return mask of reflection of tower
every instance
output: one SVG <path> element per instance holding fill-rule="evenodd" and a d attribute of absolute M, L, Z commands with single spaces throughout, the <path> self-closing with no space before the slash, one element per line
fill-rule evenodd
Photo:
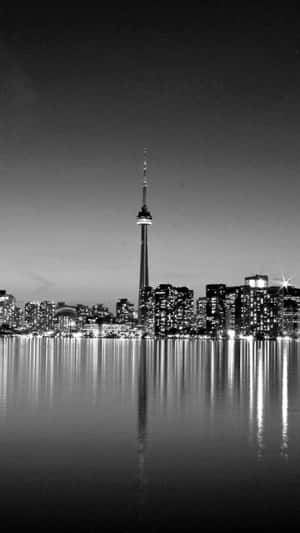
<path fill-rule="evenodd" d="M 146 341 L 142 340 L 142 343 L 140 349 L 139 365 L 138 378 L 138 394 L 137 398 L 138 404 L 138 472 L 138 489 L 141 495 L 141 503 L 143 503 L 143 493 L 145 485 L 145 456 L 147 432 L 147 375 L 146 344 L 145 346 Z"/>
<path fill-rule="evenodd" d="M 285 343 L 283 347 L 282 360 L 281 387 L 281 398 L 282 406 L 281 404 L 282 426 L 282 437 L 281 450 L 281 454 L 286 460 L 288 457 L 288 370 L 289 350 L 289 346 Z"/>
<path fill-rule="evenodd" d="M 257 411 L 257 433 L 258 455 L 258 459 L 262 458 L 264 445 L 264 355 L 263 351 L 262 346 L 258 346 L 257 349 Z"/>
<path fill-rule="evenodd" d="M 148 225 L 152 225 L 152 216 L 147 206 L 147 190 L 148 186 L 147 177 L 147 167 L 146 150 L 144 150 L 144 159 L 143 182 L 143 189 L 142 206 L 137 216 L 137 224 L 141 226 L 140 272 L 139 279 L 138 311 L 138 315 L 139 323 L 141 323 L 141 319 L 142 291 L 145 287 L 149 286 L 149 277 L 148 254 L 147 229 Z"/>

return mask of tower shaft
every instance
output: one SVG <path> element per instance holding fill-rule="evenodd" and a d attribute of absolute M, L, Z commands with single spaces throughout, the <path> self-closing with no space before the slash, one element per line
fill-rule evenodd
<path fill-rule="evenodd" d="M 141 227 L 141 237 L 140 260 L 140 265 L 139 288 L 139 297 L 138 299 L 139 319 L 141 318 L 140 313 L 142 301 L 142 291 L 145 287 L 149 286 L 149 275 L 148 252 L 148 242 L 147 225 L 142 224 Z"/>

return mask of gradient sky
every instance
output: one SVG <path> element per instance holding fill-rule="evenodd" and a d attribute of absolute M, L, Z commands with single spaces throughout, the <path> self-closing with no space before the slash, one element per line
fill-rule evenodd
<path fill-rule="evenodd" d="M 117 297 L 127 297 L 135 301 L 138 283 L 139 234 L 135 219 L 140 203 L 144 145 L 149 149 L 149 203 L 154 219 L 149 238 L 151 285 L 166 282 L 193 287 L 196 296 L 203 293 L 206 283 L 240 284 L 245 274 L 268 273 L 273 281 L 283 272 L 294 277 L 293 282 L 300 285 L 299 208 L 300 182 L 300 19 L 294 8 L 277 10 L 264 7 L 233 9 L 204 7 L 197 9 L 82 9 L 78 8 L 1 9 L 0 14 L 0 151 L 1 190 L 0 199 L 1 285 L 20 300 L 43 298 L 61 299 L 71 302 L 104 302 L 111 305 Z"/>

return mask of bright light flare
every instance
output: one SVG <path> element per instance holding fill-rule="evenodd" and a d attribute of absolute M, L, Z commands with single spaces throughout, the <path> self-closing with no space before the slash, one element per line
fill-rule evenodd
<path fill-rule="evenodd" d="M 291 282 L 293 278 L 294 277 L 287 277 L 283 274 L 282 273 L 282 277 L 280 285 L 281 289 L 286 289 L 291 286 Z"/>

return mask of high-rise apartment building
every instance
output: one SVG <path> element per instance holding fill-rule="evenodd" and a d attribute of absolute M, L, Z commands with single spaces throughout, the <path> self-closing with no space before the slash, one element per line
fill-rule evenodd
<path fill-rule="evenodd" d="M 176 333 L 183 334 L 189 334 L 191 330 L 194 325 L 194 294 L 192 290 L 187 287 L 174 287 L 175 295 L 174 308 L 173 312 L 174 314 L 173 327 Z"/>
<path fill-rule="evenodd" d="M 55 325 L 55 319 L 56 303 L 52 301 L 49 301 L 45 300 L 40 303 L 39 312 L 39 326 L 42 331 L 49 331 L 54 329 Z"/>
<path fill-rule="evenodd" d="M 141 296 L 140 303 L 141 301 L 140 310 L 140 322 L 143 326 L 146 334 L 153 335 L 154 333 L 154 328 L 155 306 L 155 296 L 154 298 L 155 292 L 152 287 L 144 287 L 141 291 Z"/>
<path fill-rule="evenodd" d="M 26 328 L 28 328 L 33 329 L 37 331 L 39 329 L 40 321 L 40 302 L 26 302 L 24 308 L 24 324 Z"/>
<path fill-rule="evenodd" d="M 225 305 L 226 289 L 226 284 L 210 284 L 206 286 L 206 315 L 207 333 L 212 336 L 221 335 L 225 333 L 226 321 L 226 309 Z"/>
<path fill-rule="evenodd" d="M 196 301 L 196 305 L 195 320 L 194 322 L 196 331 L 202 334 L 206 332 L 206 303 L 207 305 L 206 297 L 199 297 Z"/>
<path fill-rule="evenodd" d="M 7 294 L 5 290 L 0 290 L 0 326 L 4 325 L 7 326 L 11 327 L 14 311 L 16 304 L 16 300 L 14 296 L 10 294 Z"/>
<path fill-rule="evenodd" d="M 281 288 L 282 300 L 282 316 L 281 331 L 283 336 L 300 337 L 300 289 L 291 286 Z"/>

